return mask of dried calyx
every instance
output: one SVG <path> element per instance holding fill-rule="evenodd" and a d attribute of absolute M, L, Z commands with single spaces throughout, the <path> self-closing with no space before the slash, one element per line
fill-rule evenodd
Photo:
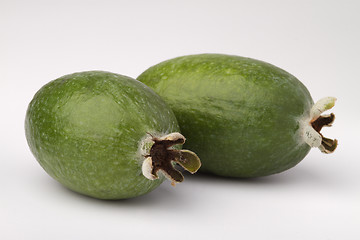
<path fill-rule="evenodd" d="M 194 173 L 200 168 L 201 164 L 200 160 L 196 154 L 188 150 L 179 150 L 171 148 L 173 146 L 179 144 L 184 144 L 186 139 L 182 134 L 175 132 L 159 138 L 153 136 L 149 134 L 152 138 L 153 143 L 148 154 L 144 156 L 145 158 L 142 165 L 142 172 L 145 177 L 151 180 L 158 179 L 158 171 L 162 172 L 166 177 L 172 181 L 172 185 L 175 185 L 175 183 L 182 182 L 184 178 L 180 171 L 179 171 L 174 168 L 173 161 L 191 173 Z"/>
<path fill-rule="evenodd" d="M 310 120 L 307 119 L 306 122 L 304 134 L 303 136 L 306 143 L 312 147 L 317 147 L 324 153 L 332 153 L 336 149 L 338 142 L 336 139 L 330 139 L 323 136 L 320 132 L 323 127 L 330 127 L 334 121 L 335 117 L 333 113 L 326 115 L 320 115 L 325 111 L 331 109 L 335 104 L 336 98 L 332 97 L 327 97 L 321 99 L 313 105 L 310 111 Z"/>

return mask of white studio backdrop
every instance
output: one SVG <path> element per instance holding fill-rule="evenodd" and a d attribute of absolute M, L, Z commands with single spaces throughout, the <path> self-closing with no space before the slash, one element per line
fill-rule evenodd
<path fill-rule="evenodd" d="M 358 152 L 359 114 L 357 99 L 359 94 L 358 71 L 360 64 L 360 3 L 356 1 L 287 1 L 283 0 L 261 1 L 196 1 L 117 1 L 113 0 L 93 1 L 39 1 L 1 0 L 0 5 L 0 162 L 0 239 L 8 240 L 37 239 L 121 239 L 125 238 L 168 239 L 298 239 L 360 240 L 360 160 Z M 340 140 L 337 152 L 327 156 L 314 149 L 298 166 L 283 173 L 263 178 L 246 180 L 222 178 L 200 174 L 186 177 L 185 182 L 173 188 L 168 181 L 148 195 L 124 201 L 101 201 L 82 196 L 67 190 L 46 174 L 29 151 L 24 134 L 24 119 L 27 105 L 37 90 L 47 82 L 69 73 L 88 70 L 106 70 L 135 78 L 150 66 L 170 58 L 194 53 L 225 53 L 260 59 L 280 67 L 293 74 L 307 86 L 315 101 L 325 96 L 336 96 L 338 100 L 333 110 L 337 117 L 333 127 L 325 130 L 323 135 Z"/>

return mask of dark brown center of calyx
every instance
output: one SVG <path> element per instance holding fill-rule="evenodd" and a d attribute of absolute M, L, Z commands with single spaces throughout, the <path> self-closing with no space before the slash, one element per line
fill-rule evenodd
<path fill-rule="evenodd" d="M 181 151 L 174 149 L 168 149 L 172 146 L 178 144 L 184 144 L 184 139 L 168 140 L 162 140 L 155 138 L 153 138 L 154 143 L 150 150 L 150 154 L 146 157 L 152 157 L 152 163 L 153 167 L 152 172 L 153 175 L 157 175 L 157 171 L 161 170 L 173 180 L 177 182 L 182 182 L 184 179 L 183 175 L 179 171 L 174 168 L 172 161 L 175 161 L 181 158 Z"/>
<path fill-rule="evenodd" d="M 325 126 L 332 126 L 330 125 L 334 122 L 335 116 L 332 112 L 330 115 L 326 116 L 321 116 L 319 117 L 311 123 L 312 127 L 318 132 L 320 133 L 321 129 Z"/>
<path fill-rule="evenodd" d="M 323 136 L 320 132 L 324 126 L 327 127 L 331 126 L 335 119 L 335 116 L 332 112 L 330 115 L 324 116 L 320 116 L 316 119 L 311 122 L 312 127 L 321 135 L 322 139 L 322 140 L 321 144 L 324 149 L 323 153 L 324 152 L 327 153 L 332 153 L 336 149 L 338 142 L 336 139 L 330 139 Z"/>

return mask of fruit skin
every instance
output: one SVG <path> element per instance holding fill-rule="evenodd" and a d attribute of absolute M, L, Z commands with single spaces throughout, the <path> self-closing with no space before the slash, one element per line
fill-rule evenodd
<path fill-rule="evenodd" d="M 216 54 L 201 54 L 180 57 L 162 62 L 150 68 L 140 75 L 137 79 L 149 86 L 165 100 L 173 110 L 178 120 L 182 133 L 188 137 L 184 147 L 197 153 L 202 161 L 201 170 L 223 176 L 238 177 L 256 177 L 269 175 L 281 172 L 294 166 L 306 156 L 311 148 L 302 140 L 300 120 L 308 117 L 313 101 L 306 87 L 292 75 L 281 69 L 265 62 L 237 56 Z"/>
<path fill-rule="evenodd" d="M 25 126 L 27 140 L 32 152 L 40 164 L 48 174 L 67 187 L 77 192 L 97 198 L 104 199 L 118 199 L 135 197 L 149 192 L 158 186 L 164 179 L 163 177 L 157 180 L 148 180 L 142 175 L 141 168 L 143 157 L 138 154 L 139 143 L 148 133 L 167 133 L 179 131 L 178 123 L 173 113 L 160 97 L 149 88 L 140 82 L 128 77 L 112 73 L 99 71 L 90 71 L 66 75 L 47 84 L 38 91 L 29 105 L 26 115 Z"/>

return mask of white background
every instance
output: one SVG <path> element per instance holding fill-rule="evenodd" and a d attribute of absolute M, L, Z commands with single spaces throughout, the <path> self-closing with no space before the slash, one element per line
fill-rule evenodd
<path fill-rule="evenodd" d="M 360 1 L 293 1 L 267 0 L 237 1 L 187 1 L 159 0 L 143 1 L 78 1 L 0 0 L 0 240 L 39 239 L 214 239 L 355 240 L 360 239 L 360 189 L 359 124 L 360 14 Z M 281 174 L 252 180 L 230 179 L 199 174 L 186 177 L 186 181 L 173 188 L 168 181 L 149 194 L 135 199 L 116 201 L 102 201 L 82 196 L 67 190 L 46 174 L 29 151 L 24 135 L 24 118 L 27 105 L 40 87 L 49 81 L 72 72 L 97 69 L 115 72 L 136 78 L 145 69 L 161 61 L 181 55 L 207 52 L 233 54 L 264 60 L 285 69 L 300 79 L 308 88 L 315 100 L 327 96 L 336 96 L 339 100 L 333 110 L 337 117 L 333 127 L 324 130 L 325 136 L 339 139 L 339 146 L 336 152 L 326 156 L 315 149 L 296 167 Z"/>

